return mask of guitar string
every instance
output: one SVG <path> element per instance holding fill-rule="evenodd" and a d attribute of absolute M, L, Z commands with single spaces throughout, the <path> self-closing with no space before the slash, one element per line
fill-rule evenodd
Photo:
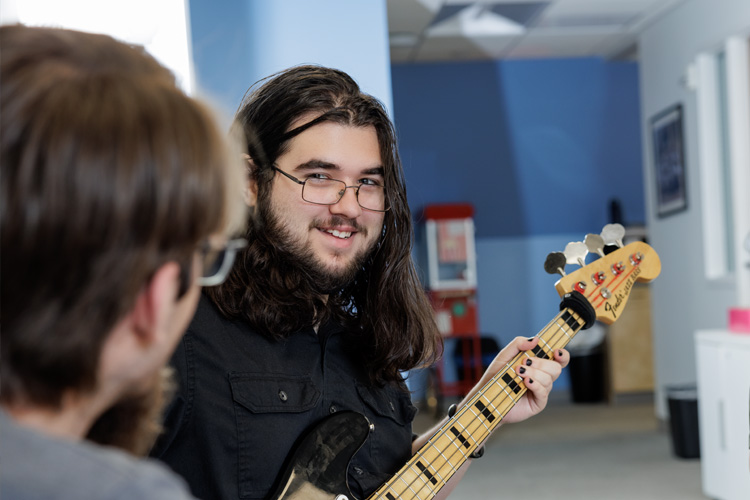
<path fill-rule="evenodd" d="M 522 383 L 513 367 L 516 361 L 524 357 L 528 359 L 534 358 L 527 351 L 518 355 L 490 380 L 461 410 L 452 420 L 468 433 L 474 443 L 475 448 L 472 452 L 484 441 L 510 410 L 523 396 L 528 389 Z M 427 467 L 422 464 L 433 477 L 437 476 L 445 486 L 457 469 L 451 461 L 458 453 L 462 465 L 468 455 L 460 447 L 447 433 L 450 428 L 447 423 L 410 461 L 405 471 L 392 479 L 386 486 L 400 479 L 417 498 L 422 498 L 420 494 L 427 488 L 431 499 L 438 493 L 430 485 L 430 480 L 422 479 L 423 472 L 415 467 L 425 455 L 426 450 L 433 449 L 445 460 L 445 464 L 436 466 L 435 460 L 429 461 Z M 552 351 L 567 344 L 567 342 L 557 346 L 559 333 L 561 337 L 568 337 L 568 342 L 581 329 L 580 316 L 570 309 L 566 308 L 547 324 L 536 337 L 540 338 L 539 346 L 543 342 L 549 349 L 551 344 L 556 345 Z M 483 397 L 495 411 L 498 422 L 488 428 L 486 424 L 479 419 L 473 408 L 476 403 Z M 500 382 L 509 371 L 516 375 L 512 378 L 522 389 L 515 399 Z M 566 311 L 576 320 L 577 328 L 573 329 L 561 318 Z M 460 423 L 461 416 L 468 412 L 475 414 L 467 428 Z M 448 440 L 448 446 L 443 451 L 436 445 L 439 441 L 443 441 L 446 436 Z M 403 476 L 407 470 L 414 474 L 414 479 L 410 482 L 404 480 Z M 474 435 L 480 427 L 485 427 L 486 432 L 478 439 L 474 439 Z M 485 395 L 493 388 L 497 390 L 497 394 L 491 399 Z M 417 483 L 417 479 L 421 479 L 422 486 L 417 486 L 417 492 L 412 487 Z M 448 447 L 454 448 L 448 457 L 444 456 Z M 448 470 L 445 479 L 440 472 L 447 466 Z M 383 490 L 383 494 L 389 490 L 398 495 L 391 486 Z M 572 336 L 565 331 L 565 326 L 571 328 Z M 552 336 L 548 340 L 543 337 L 551 332 Z M 497 411 L 505 403 L 510 403 L 503 408 Z M 472 423 L 477 425 L 472 429 Z M 501 403 L 496 403 L 499 398 Z M 562 324 L 557 323 L 562 320 Z"/>

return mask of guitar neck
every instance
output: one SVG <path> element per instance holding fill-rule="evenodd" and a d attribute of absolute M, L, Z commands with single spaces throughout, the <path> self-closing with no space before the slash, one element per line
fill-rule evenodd
<path fill-rule="evenodd" d="M 432 499 L 475 450 L 479 448 L 504 417 L 527 391 L 525 384 L 515 371 L 515 367 L 534 356 L 552 359 L 555 350 L 565 347 L 584 325 L 586 321 L 570 308 L 565 308 L 537 335 L 539 342 L 533 350 L 520 353 L 475 394 L 473 398 L 455 414 L 397 474 L 374 493 L 369 499 L 417 499 L 421 500 Z"/>

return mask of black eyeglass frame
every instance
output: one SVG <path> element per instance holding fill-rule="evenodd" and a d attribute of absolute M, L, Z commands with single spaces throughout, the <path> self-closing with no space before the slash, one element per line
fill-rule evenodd
<path fill-rule="evenodd" d="M 387 198 L 385 194 L 385 188 L 383 187 L 384 204 L 386 207 L 382 210 L 378 210 L 362 206 L 359 200 L 359 189 L 362 185 L 358 185 L 348 186 L 344 181 L 337 179 L 330 179 L 331 181 L 335 181 L 344 184 L 344 188 L 341 192 L 338 201 L 331 203 L 324 203 L 316 202 L 305 199 L 304 194 L 304 190 L 307 180 L 303 181 L 295 177 L 279 168 L 274 163 L 271 168 L 303 187 L 302 192 L 302 199 L 309 203 L 326 206 L 334 205 L 340 202 L 348 188 L 354 188 L 357 202 L 362 209 L 374 212 L 378 212 L 382 213 L 386 212 L 390 209 Z"/>

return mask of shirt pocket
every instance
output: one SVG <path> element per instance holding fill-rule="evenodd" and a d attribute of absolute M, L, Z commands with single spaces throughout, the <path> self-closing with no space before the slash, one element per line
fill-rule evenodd
<path fill-rule="evenodd" d="M 239 498 L 265 498 L 273 487 L 287 456 L 293 448 L 297 438 L 309 424 L 312 416 L 304 417 L 299 414 L 310 413 L 320 401 L 321 393 L 310 377 L 262 373 L 234 373 L 228 374 L 237 421 Z"/>
<path fill-rule="evenodd" d="M 364 404 L 363 407 L 366 415 L 374 427 L 363 450 L 355 456 L 350 471 L 349 478 L 358 484 L 365 497 L 369 496 L 377 487 L 388 479 L 404 465 L 411 456 L 412 430 L 412 422 L 417 412 L 416 408 L 412 403 L 409 394 L 392 385 L 381 388 L 357 384 L 357 393 Z"/>
<path fill-rule="evenodd" d="M 357 383 L 357 391 L 360 397 L 364 402 L 369 410 L 379 417 L 388 419 L 399 425 L 410 425 L 414 418 L 417 412 L 417 408 L 413 405 L 409 394 L 397 388 L 391 386 L 387 386 L 382 388 L 374 388 Z"/>

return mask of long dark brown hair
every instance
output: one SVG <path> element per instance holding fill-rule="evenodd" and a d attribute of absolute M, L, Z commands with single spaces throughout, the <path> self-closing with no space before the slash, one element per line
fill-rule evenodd
<path fill-rule="evenodd" d="M 298 66 L 269 77 L 250 88 L 235 118 L 235 125 L 243 129 L 247 138 L 247 147 L 254 165 L 250 172 L 258 188 L 256 209 L 251 212 L 248 228 L 248 245 L 224 285 L 206 291 L 226 316 L 244 318 L 257 330 L 267 335 L 282 338 L 318 322 L 333 318 L 345 325 L 355 338 L 357 348 L 368 368 L 371 381 L 377 383 L 402 380 L 399 372 L 434 362 L 442 346 L 431 308 L 422 288 L 411 258 L 413 232 L 402 167 L 397 149 L 394 128 L 382 104 L 376 99 L 362 92 L 354 80 L 342 71 L 318 66 Z M 387 201 L 390 209 L 385 213 L 383 231 L 373 251 L 350 283 L 323 298 L 309 272 L 281 247 L 266 228 L 274 170 L 270 168 L 276 159 L 287 151 L 290 139 L 306 129 L 323 121 L 358 127 L 374 126 L 379 142 Z M 290 130 L 295 121 L 305 115 L 318 116 L 303 126 Z"/>

